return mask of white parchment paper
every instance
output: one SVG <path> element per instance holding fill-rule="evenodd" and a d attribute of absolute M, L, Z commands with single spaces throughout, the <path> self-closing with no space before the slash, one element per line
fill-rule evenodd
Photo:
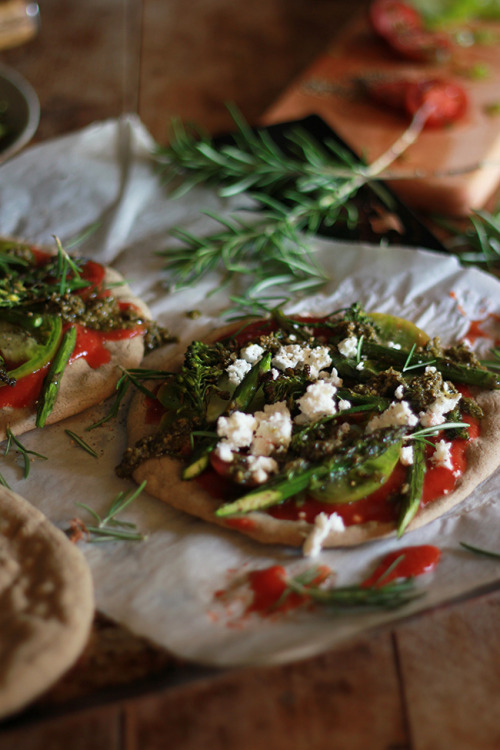
<path fill-rule="evenodd" d="M 213 597 L 216 591 L 227 587 L 238 573 L 279 563 L 294 573 L 311 565 L 297 550 L 262 545 L 177 512 L 144 493 L 123 515 L 149 536 L 143 543 L 80 544 L 94 576 L 97 607 L 105 614 L 181 656 L 217 666 L 281 662 L 313 655 L 365 630 L 471 592 L 500 580 L 500 562 L 472 555 L 459 547 L 459 541 L 498 550 L 500 472 L 496 472 L 456 512 L 406 536 L 404 544 L 434 544 L 442 549 L 442 560 L 435 572 L 419 581 L 426 595 L 401 611 L 337 616 L 325 610 L 299 611 L 272 620 L 253 616 L 241 620 Z M 149 305 L 154 316 L 186 342 L 223 323 L 218 316 L 227 302 L 227 291 L 209 295 L 219 280 L 213 276 L 193 289 L 172 295 L 167 290 L 162 258 L 155 253 L 172 244 L 168 230 L 179 225 L 199 234 L 210 229 L 210 220 L 199 213 L 203 208 L 222 212 L 240 207 L 243 200 L 221 201 L 213 190 L 199 188 L 181 199 L 173 200 L 155 172 L 150 156 L 153 141 L 135 116 L 95 124 L 80 132 L 28 149 L 0 169 L 0 232 L 40 243 L 50 243 L 54 234 L 65 244 L 98 222 L 98 226 L 78 251 L 118 269 Z M 331 279 L 324 293 L 289 307 L 289 311 L 325 312 L 358 300 L 368 309 L 390 312 L 412 319 L 432 335 L 439 334 L 445 341 L 463 337 L 471 321 L 500 311 L 500 283 L 482 271 L 462 269 L 455 258 L 427 251 L 395 247 L 381 248 L 315 239 L 314 246 Z M 22 436 L 25 446 L 48 457 L 34 461 L 27 481 L 12 452 L 2 460 L 1 470 L 11 487 L 39 507 L 55 524 L 65 529 L 76 515 L 85 516 L 74 504 L 83 501 L 102 513 L 119 490 L 130 490 L 131 484 L 113 473 L 126 444 L 123 418 L 87 433 L 83 430 L 110 409 L 108 404 L 49 428 Z M 392 539 L 347 550 L 322 551 L 319 561 L 337 571 L 339 584 L 359 582 L 385 553 L 399 545 Z M 69 441 L 65 428 L 81 434 L 100 454 L 96 460 Z M 185 312 L 200 309 L 201 317 L 192 321 Z"/>

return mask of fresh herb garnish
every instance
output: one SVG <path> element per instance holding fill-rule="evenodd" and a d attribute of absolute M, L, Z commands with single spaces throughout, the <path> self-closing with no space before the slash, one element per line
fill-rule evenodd
<path fill-rule="evenodd" d="M 474 546 L 464 542 L 460 542 L 460 546 L 467 550 L 476 554 L 498 559 L 500 559 L 500 552 L 485 549 Z"/>
<path fill-rule="evenodd" d="M 166 375 L 165 371 L 152 370 L 152 369 L 131 368 L 123 371 L 121 376 L 117 382 L 115 388 L 116 393 L 110 409 L 106 415 L 94 423 L 86 427 L 86 432 L 98 427 L 117 417 L 121 406 L 131 386 L 133 386 L 151 398 L 156 398 L 155 394 L 145 386 L 143 385 L 142 380 L 164 380 Z"/>
<path fill-rule="evenodd" d="M 475 210 L 470 217 L 468 225 L 465 230 L 448 220 L 436 219 L 450 235 L 450 239 L 446 243 L 447 248 L 456 254 L 464 265 L 482 265 L 490 269 L 494 269 L 500 261 L 500 209 L 493 212 L 489 212 L 485 210 Z"/>
<path fill-rule="evenodd" d="M 366 165 L 330 140 L 319 143 L 300 127 L 292 128 L 286 135 L 288 154 L 276 144 L 265 129 L 252 130 L 233 107 L 231 111 L 237 130 L 231 143 L 217 144 L 210 138 L 174 122 L 170 146 L 157 149 L 157 159 L 167 183 L 181 177 L 181 183 L 173 195 L 183 194 L 201 183 L 216 184 L 222 198 L 247 193 L 257 202 L 251 221 L 244 221 L 240 214 L 228 217 L 205 212 L 222 227 L 209 236 L 198 237 L 181 229 L 174 229 L 172 235 L 184 245 L 162 251 L 174 289 L 189 286 L 211 271 L 222 270 L 226 281 L 237 278 L 243 285 L 245 298 L 253 300 L 274 289 L 275 300 L 283 298 L 283 288 L 290 294 L 318 289 L 327 279 L 323 269 L 316 264 L 306 236 L 316 233 L 322 225 L 330 227 L 351 211 L 351 201 L 362 187 L 380 180 L 384 172 L 417 138 L 425 121 L 418 113 L 409 127 L 395 143 L 371 165 Z"/>
<path fill-rule="evenodd" d="M 140 494 L 146 485 L 145 480 L 135 490 L 128 494 L 120 491 L 112 502 L 105 516 L 101 517 L 97 512 L 85 503 L 75 502 L 76 506 L 86 510 L 94 520 L 94 524 L 85 524 L 79 519 L 74 519 L 69 533 L 72 537 L 79 531 L 84 533 L 87 542 L 94 543 L 100 543 L 110 541 L 143 541 L 146 537 L 138 531 L 135 524 L 117 519 L 116 516 L 127 508 Z"/>
<path fill-rule="evenodd" d="M 47 457 L 41 454 L 26 448 L 19 439 L 12 432 L 10 428 L 6 428 L 6 434 L 7 440 L 4 452 L 4 456 L 7 456 L 12 446 L 16 446 L 18 454 L 22 455 L 24 467 L 23 478 L 26 479 L 29 477 L 30 469 L 30 456 L 43 460 L 47 460 Z"/>
<path fill-rule="evenodd" d="M 65 433 L 80 447 L 93 457 L 97 458 L 98 456 L 97 452 L 85 441 L 79 435 L 68 429 L 65 429 Z"/>
<path fill-rule="evenodd" d="M 342 611 L 360 609 L 364 610 L 369 609 L 395 609 L 408 604 L 423 595 L 415 591 L 413 578 L 408 578 L 401 581 L 394 581 L 375 586 L 354 585 L 335 588 L 324 588 L 307 583 L 316 576 L 315 569 L 306 572 L 307 576 L 304 579 L 304 574 L 287 580 L 287 587 L 292 591 L 334 610 Z"/>

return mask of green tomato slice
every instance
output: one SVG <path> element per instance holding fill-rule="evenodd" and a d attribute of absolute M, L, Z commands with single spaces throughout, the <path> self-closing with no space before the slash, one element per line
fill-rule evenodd
<path fill-rule="evenodd" d="M 385 341 L 390 341 L 400 345 L 404 349 L 410 349 L 415 343 L 416 347 L 425 345 L 429 340 L 428 334 L 411 322 L 407 320 L 386 313 L 372 312 L 367 315 L 377 327 Z"/>
<path fill-rule="evenodd" d="M 59 316 L 47 315 L 41 315 L 34 318 L 29 318 L 25 315 L 13 316 L 12 313 L 5 314 L 3 310 L 0 316 L 0 349 L 9 360 L 21 363 L 7 372 L 9 377 L 16 380 L 37 371 L 49 363 L 56 353 L 62 334 L 62 320 Z"/>
<path fill-rule="evenodd" d="M 351 503 L 366 497 L 381 487 L 390 477 L 399 459 L 401 446 L 401 440 L 391 446 L 379 456 L 369 458 L 345 474 L 343 474 L 319 489 L 308 489 L 308 494 L 318 501 L 329 503 Z"/>

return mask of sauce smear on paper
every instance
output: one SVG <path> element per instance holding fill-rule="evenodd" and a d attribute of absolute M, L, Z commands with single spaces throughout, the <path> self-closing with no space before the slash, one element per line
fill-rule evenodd
<path fill-rule="evenodd" d="M 252 601 L 246 609 L 246 613 L 254 612 L 263 615 L 270 615 L 274 613 L 284 613 L 297 608 L 307 603 L 310 598 L 306 595 L 287 590 L 286 573 L 284 567 L 277 565 L 259 570 L 251 571 L 248 575 L 248 580 L 253 596 Z M 327 566 L 319 566 L 317 575 L 309 585 L 317 585 L 326 579 L 331 572 Z"/>
<path fill-rule="evenodd" d="M 433 571 L 440 560 L 441 552 L 437 547 L 430 545 L 422 545 L 418 546 L 410 546 L 393 551 L 384 557 L 371 575 L 362 582 L 362 588 L 378 588 L 398 579 L 412 578 Z"/>

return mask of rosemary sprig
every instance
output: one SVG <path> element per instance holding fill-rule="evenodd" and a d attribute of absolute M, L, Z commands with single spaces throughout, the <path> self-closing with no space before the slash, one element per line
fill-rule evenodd
<path fill-rule="evenodd" d="M 166 182 L 182 177 L 182 181 L 173 195 L 183 194 L 200 183 L 215 184 L 221 196 L 226 197 L 246 193 L 257 201 L 258 209 L 249 223 L 236 215 L 229 218 L 208 213 L 222 227 L 207 237 L 200 238 L 182 229 L 174 229 L 173 234 L 184 245 L 159 252 L 165 259 L 174 290 L 193 284 L 208 272 L 218 270 L 224 272 L 226 281 L 236 278 L 243 283 L 245 296 L 255 299 L 271 288 L 282 299 L 284 287 L 290 294 L 318 289 L 327 279 L 323 270 L 314 262 L 311 249 L 307 247 L 307 235 L 316 233 L 321 226 L 332 226 L 344 216 L 349 220 L 352 213 L 352 199 L 363 186 L 377 181 L 388 167 L 418 136 L 425 122 L 419 113 L 395 144 L 370 165 L 363 164 L 331 140 L 320 143 L 299 127 L 293 128 L 285 135 L 286 149 L 280 148 L 265 129 L 253 131 L 236 110 L 230 108 L 237 130 L 231 143 L 220 144 L 198 132 L 186 129 L 180 122 L 173 122 L 173 136 L 168 147 L 158 149 L 156 156 Z"/>
<path fill-rule="evenodd" d="M 92 424 L 86 427 L 85 430 L 89 431 L 98 427 L 117 417 L 122 403 L 131 386 L 133 386 L 148 396 L 154 399 L 156 395 L 144 385 L 141 380 L 155 380 L 164 381 L 166 374 L 164 371 L 136 368 L 132 368 L 128 370 L 124 370 L 115 387 L 116 394 L 109 411 L 104 417 Z"/>
<path fill-rule="evenodd" d="M 6 428 L 6 434 L 7 438 L 6 445 L 4 452 L 4 456 L 7 456 L 12 446 L 16 447 L 18 453 L 22 456 L 24 465 L 23 478 L 26 479 L 29 477 L 30 469 L 30 456 L 44 460 L 48 460 L 46 456 L 26 448 L 22 443 L 12 432 L 10 428 Z M 8 486 L 6 482 L 4 486 Z"/>
<path fill-rule="evenodd" d="M 95 522 L 93 525 L 82 524 L 79 519 L 75 519 L 77 525 L 84 530 L 87 535 L 87 541 L 91 543 L 102 543 L 108 541 L 143 541 L 146 537 L 138 531 L 135 524 L 125 521 L 117 520 L 116 516 L 127 508 L 140 494 L 146 485 L 146 481 L 144 481 L 132 492 L 128 495 L 123 492 L 119 492 L 112 502 L 105 516 L 101 517 L 96 511 L 85 503 L 75 502 L 76 506 L 84 509 L 91 515 Z"/>
<path fill-rule="evenodd" d="M 65 433 L 80 447 L 93 457 L 98 458 L 97 452 L 77 434 L 69 429 L 65 429 Z"/>
<path fill-rule="evenodd" d="M 482 265 L 493 271 L 500 261 L 500 210 L 493 212 L 476 210 L 472 214 L 466 229 L 458 228 L 451 222 L 438 219 L 439 223 L 452 235 L 446 244 L 448 249 L 456 253 L 464 265 Z"/>
<path fill-rule="evenodd" d="M 410 578 L 399 581 L 395 581 L 373 587 L 358 585 L 347 586 L 335 588 L 323 588 L 306 583 L 312 578 L 310 573 L 303 582 L 300 577 L 291 578 L 287 580 L 287 585 L 290 590 L 309 598 L 318 603 L 326 606 L 330 609 L 339 611 L 360 609 L 364 610 L 369 609 L 395 609 L 407 604 L 423 595 L 414 591 L 414 579 Z"/>
<path fill-rule="evenodd" d="M 464 542 L 460 542 L 460 546 L 467 550 L 476 554 L 485 556 L 497 559 L 500 559 L 500 552 L 485 549 L 474 546 Z"/>

